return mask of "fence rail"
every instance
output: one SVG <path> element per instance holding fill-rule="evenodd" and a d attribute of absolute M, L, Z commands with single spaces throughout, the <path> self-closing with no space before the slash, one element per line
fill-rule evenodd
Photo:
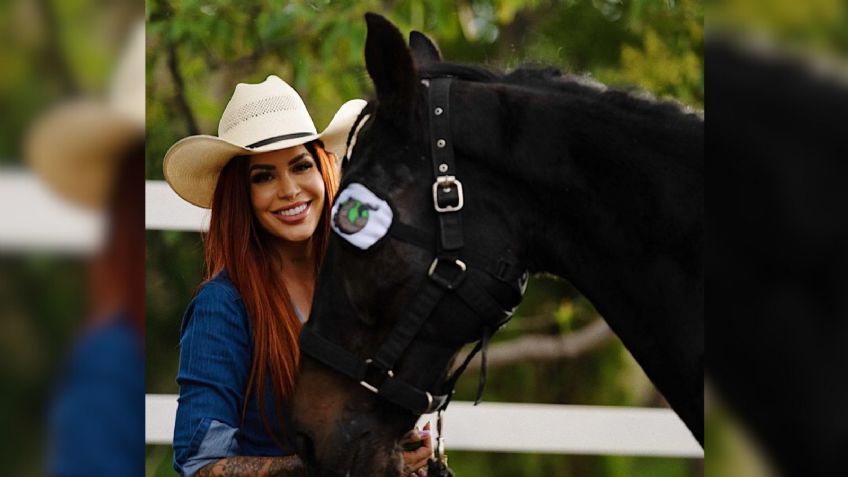
<path fill-rule="evenodd" d="M 446 448 L 456 450 L 538 453 L 653 456 L 703 458 L 703 450 L 676 414 L 667 409 L 620 407 L 495 403 L 485 403 L 475 406 L 467 402 L 453 402 L 445 413 L 444 426 Z M 177 404 L 175 395 L 148 394 L 146 398 L 146 443 L 151 444 L 171 444 Z M 435 415 L 425 415 L 419 425 L 433 419 Z"/>

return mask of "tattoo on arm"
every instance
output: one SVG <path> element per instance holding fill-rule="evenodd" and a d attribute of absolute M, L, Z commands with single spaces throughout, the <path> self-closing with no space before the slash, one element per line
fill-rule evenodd
<path fill-rule="evenodd" d="M 306 477 L 306 472 L 302 461 L 296 456 L 272 457 L 238 456 L 223 459 L 207 465 L 200 469 L 194 476 L 199 477 Z"/>

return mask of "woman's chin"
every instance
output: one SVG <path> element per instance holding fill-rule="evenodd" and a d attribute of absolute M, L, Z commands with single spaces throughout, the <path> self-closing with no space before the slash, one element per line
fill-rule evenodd
<path fill-rule="evenodd" d="M 271 233 L 275 237 L 283 241 L 293 243 L 301 243 L 309 241 L 312 237 L 315 231 L 317 224 L 313 225 L 308 223 L 302 223 L 295 225 L 277 225 L 273 227 L 265 227 L 266 231 Z"/>

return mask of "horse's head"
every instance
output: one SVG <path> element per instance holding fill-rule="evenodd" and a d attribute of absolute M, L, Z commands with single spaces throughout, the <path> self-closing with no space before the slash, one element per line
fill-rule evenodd
<path fill-rule="evenodd" d="M 520 300 L 527 274 L 522 261 L 525 251 L 520 235 L 523 210 L 510 199 L 509 177 L 484 166 L 485 156 L 470 157 L 474 148 L 489 149 L 500 133 L 485 110 L 497 105 L 479 103 L 476 124 L 469 123 L 468 100 L 456 86 L 451 92 L 424 71 L 441 61 L 436 46 L 414 31 L 409 49 L 399 31 L 384 18 L 369 13 L 366 49 L 367 69 L 376 87 L 376 99 L 369 103 L 352 134 L 341 185 L 334 205 L 333 234 L 318 282 L 311 317 L 302 334 L 302 366 L 293 404 L 302 456 L 316 476 L 398 476 L 401 471 L 399 438 L 412 427 L 420 414 L 438 410 L 452 390 L 451 364 L 463 345 L 489 336 L 508 316 Z"/>

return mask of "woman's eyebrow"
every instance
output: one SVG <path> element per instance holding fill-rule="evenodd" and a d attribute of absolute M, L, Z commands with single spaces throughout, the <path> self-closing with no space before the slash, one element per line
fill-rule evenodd
<path fill-rule="evenodd" d="M 255 164 L 250 166 L 249 171 L 250 172 L 257 169 L 268 170 L 273 170 L 276 168 L 272 165 L 264 164 Z"/>
<path fill-rule="evenodd" d="M 296 156 L 289 161 L 289 165 L 293 164 L 298 161 L 304 158 L 305 157 L 311 157 L 311 154 L 308 152 L 302 152 L 302 153 Z"/>

